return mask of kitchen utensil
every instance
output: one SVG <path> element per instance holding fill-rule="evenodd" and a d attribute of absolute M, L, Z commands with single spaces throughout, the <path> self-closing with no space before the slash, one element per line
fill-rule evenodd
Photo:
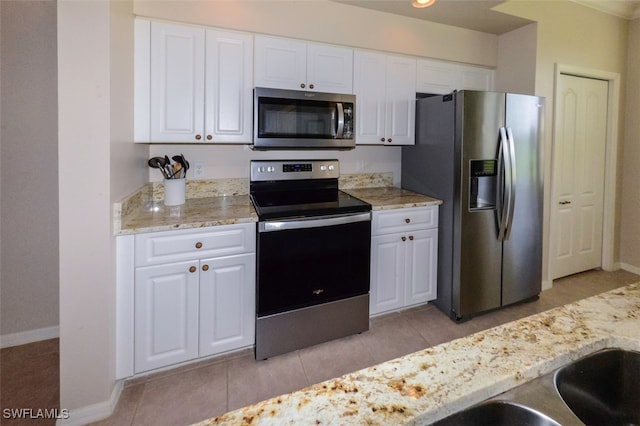
<path fill-rule="evenodd" d="M 181 157 L 183 162 L 183 165 L 185 169 L 185 175 L 186 177 L 186 173 L 190 167 L 189 162 L 184 158 L 183 154 L 180 154 Z"/>
<path fill-rule="evenodd" d="M 152 158 L 148 160 L 148 165 L 153 168 L 159 169 L 165 178 L 169 178 L 164 167 L 166 163 L 164 158 L 160 157 L 152 157 Z"/>
<path fill-rule="evenodd" d="M 180 169 L 183 175 L 181 176 L 186 177 L 186 169 L 185 160 L 182 154 L 180 155 L 176 155 L 171 158 L 176 162 L 176 163 L 180 165 Z"/>
<path fill-rule="evenodd" d="M 181 174 L 183 170 L 182 164 L 178 162 L 177 162 L 173 164 L 173 173 L 174 177 L 178 179 L 183 177 L 185 176 L 181 176 Z"/>

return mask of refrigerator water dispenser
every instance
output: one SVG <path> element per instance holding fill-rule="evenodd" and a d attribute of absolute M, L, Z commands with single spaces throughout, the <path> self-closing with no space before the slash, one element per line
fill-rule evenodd
<path fill-rule="evenodd" d="M 469 211 L 486 210 L 495 210 L 496 206 L 497 182 L 497 162 L 494 158 L 490 160 L 470 160 L 469 164 L 470 170 L 469 207 Z"/>

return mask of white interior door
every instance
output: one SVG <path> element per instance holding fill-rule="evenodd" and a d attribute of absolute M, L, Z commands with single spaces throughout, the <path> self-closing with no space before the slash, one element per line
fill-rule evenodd
<path fill-rule="evenodd" d="M 608 85 L 607 81 L 561 74 L 559 78 L 556 103 L 556 130 L 554 146 L 552 211 L 554 227 L 551 237 L 553 246 L 553 279 L 601 266 L 602 248 L 605 160 Z"/>

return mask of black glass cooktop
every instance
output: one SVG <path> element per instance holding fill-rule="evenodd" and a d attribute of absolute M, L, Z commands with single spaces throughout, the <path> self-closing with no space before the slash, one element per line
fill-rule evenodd
<path fill-rule="evenodd" d="M 371 205 L 338 189 L 321 189 L 307 190 L 302 189 L 298 190 L 252 192 L 251 198 L 260 220 L 278 219 L 300 217 L 366 212 L 371 210 Z"/>

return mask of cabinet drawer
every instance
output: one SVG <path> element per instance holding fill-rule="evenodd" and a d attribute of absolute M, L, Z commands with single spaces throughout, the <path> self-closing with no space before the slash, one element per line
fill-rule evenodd
<path fill-rule="evenodd" d="M 222 256 L 252 252 L 255 252 L 255 223 L 249 223 L 238 225 L 227 225 L 189 230 L 168 231 L 135 235 L 135 267 L 173 262 L 197 258 Z"/>
<path fill-rule="evenodd" d="M 381 211 L 374 211 L 372 221 L 372 235 L 376 235 L 397 232 L 402 232 L 420 229 L 438 228 L 438 206 L 429 206 L 427 207 L 421 207 L 409 208 Z"/>

